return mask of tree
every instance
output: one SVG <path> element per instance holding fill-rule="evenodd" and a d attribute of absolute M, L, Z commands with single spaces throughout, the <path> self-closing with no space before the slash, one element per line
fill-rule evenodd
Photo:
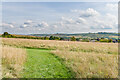
<path fill-rule="evenodd" d="M 108 39 L 100 39 L 100 42 L 109 42 Z"/>
<path fill-rule="evenodd" d="M 60 38 L 58 37 L 54 37 L 54 40 L 60 40 Z"/>
<path fill-rule="evenodd" d="M 45 40 L 49 40 L 49 37 L 45 36 L 44 39 Z"/>
<path fill-rule="evenodd" d="M 4 36 L 11 35 L 7 32 L 4 32 L 3 36 L 4 34 Z"/>
<path fill-rule="evenodd" d="M 14 37 L 12 35 L 7 32 L 4 32 L 2 35 L 2 37 L 7 37 L 9 38 Z"/>
<path fill-rule="evenodd" d="M 73 35 L 73 37 L 71 37 L 71 41 L 76 41 L 76 39 Z"/>
<path fill-rule="evenodd" d="M 76 38 L 76 41 L 80 41 L 80 39 L 78 38 Z"/>
<path fill-rule="evenodd" d="M 64 40 L 64 38 L 60 38 L 60 40 Z"/>
<path fill-rule="evenodd" d="M 114 40 L 110 39 L 109 38 L 108 42 L 112 42 Z"/>
<path fill-rule="evenodd" d="M 49 40 L 54 40 L 54 37 L 52 36 L 50 36 Z"/>

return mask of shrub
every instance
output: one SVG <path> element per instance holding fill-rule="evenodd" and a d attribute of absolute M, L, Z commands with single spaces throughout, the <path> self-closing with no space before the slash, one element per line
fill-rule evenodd
<path fill-rule="evenodd" d="M 76 41 L 76 39 L 73 35 L 73 37 L 71 37 L 71 41 Z"/>
<path fill-rule="evenodd" d="M 109 40 L 107 39 L 100 39 L 100 42 L 109 42 Z"/>

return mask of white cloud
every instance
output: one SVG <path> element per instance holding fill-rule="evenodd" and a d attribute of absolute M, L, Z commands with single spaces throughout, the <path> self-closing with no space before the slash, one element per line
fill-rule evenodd
<path fill-rule="evenodd" d="M 21 27 L 21 28 L 25 28 L 29 26 L 25 24 L 24 23 Z"/>
<path fill-rule="evenodd" d="M 2 24 L 3 29 L 5 27 L 10 28 L 14 28 L 15 26 L 13 24 L 3 23 Z"/>
<path fill-rule="evenodd" d="M 22 28 L 29 28 L 27 27 L 31 28 L 35 28 L 40 27 L 38 28 L 42 27 L 41 28 L 50 26 L 48 24 L 48 23 L 43 21 L 39 23 L 40 22 L 35 22 L 34 20 L 34 22 L 31 20 L 26 20 L 28 21 L 24 22 L 24 24 L 19 27 Z"/>
<path fill-rule="evenodd" d="M 118 28 L 117 25 L 117 16 L 115 16 L 109 13 L 105 14 L 107 15 L 100 15 L 100 17 L 96 17 L 95 19 L 93 18 L 94 19 L 90 21 L 94 22 L 91 24 L 91 28 L 94 29 L 117 29 Z"/>
<path fill-rule="evenodd" d="M 83 23 L 84 24 L 86 24 L 87 23 L 85 19 L 80 17 L 79 17 L 77 21 L 76 20 L 77 24 Z"/>
<path fill-rule="evenodd" d="M 80 14 L 80 17 L 88 17 L 99 16 L 100 15 L 99 12 L 98 12 L 92 8 L 88 8 L 87 10 L 80 10 L 74 9 L 76 10 L 71 10 L 71 12 L 75 12 Z"/>
<path fill-rule="evenodd" d="M 113 4 L 110 3 L 106 4 L 106 9 L 113 11 L 117 10 L 118 8 L 118 4 Z"/>
<path fill-rule="evenodd" d="M 53 25 L 53 28 L 57 28 L 58 26 L 57 25 Z"/>
<path fill-rule="evenodd" d="M 85 10 L 75 10 L 75 13 L 80 13 L 75 15 L 77 16 L 75 17 L 67 16 L 63 17 L 62 16 L 60 21 L 57 21 L 53 23 L 48 24 L 48 23 L 44 21 L 40 22 L 35 22 L 35 20 L 33 24 L 33 21 L 29 20 L 25 22 L 30 23 L 28 24 L 24 24 L 20 27 L 22 28 L 20 29 L 25 28 L 24 30 L 27 30 L 29 32 L 33 30 L 36 30 L 37 33 L 37 31 L 43 33 L 42 31 L 51 33 L 58 32 L 62 32 L 71 33 L 78 32 L 78 33 L 82 32 L 86 32 L 90 31 L 88 32 L 92 31 L 93 32 L 103 30 L 105 31 L 106 30 L 110 31 L 111 30 L 117 29 L 117 16 L 114 15 L 109 13 L 103 14 L 101 14 L 94 9 L 89 8 Z M 10 25 L 8 26 L 12 28 L 14 26 Z"/>
<path fill-rule="evenodd" d="M 28 20 L 23 23 L 25 24 L 30 24 L 34 22 L 32 20 Z"/>
<path fill-rule="evenodd" d="M 118 28 L 117 25 L 118 24 L 117 21 L 117 16 L 111 13 L 107 12 L 103 14 L 102 12 L 102 14 L 96 10 L 92 8 L 89 8 L 85 10 L 81 10 L 75 9 L 76 10 L 71 10 L 71 12 L 76 12 L 74 13 L 70 13 L 71 15 L 74 14 L 73 16 L 69 16 L 68 14 L 67 16 L 63 15 L 66 17 L 59 17 L 61 18 L 57 21 L 52 22 L 54 23 L 49 22 L 49 25 L 48 23 L 44 21 L 38 22 L 30 20 L 25 21 L 21 27 L 20 25 L 21 29 L 22 32 L 22 30 L 30 32 L 35 32 L 36 34 L 37 30 L 39 34 L 39 32 L 43 33 L 43 31 L 47 33 L 48 31 L 48 33 L 61 32 L 69 33 L 80 32 L 78 33 L 83 32 L 93 31 L 95 32 L 100 31 L 104 30 L 102 31 L 108 30 L 108 31 L 117 29 Z M 4 24 L 4 26 L 9 26 L 10 28 L 14 28 L 14 25 L 12 24 Z M 111 7 L 110 6 L 115 8 L 114 6 L 109 4 L 109 6 L 107 3 L 107 7 Z M 25 29 L 22 29 L 23 28 Z"/>
<path fill-rule="evenodd" d="M 12 28 L 14 28 L 14 26 L 10 24 L 9 26 Z"/>
<path fill-rule="evenodd" d="M 79 31 L 83 30 L 84 32 L 85 28 L 87 30 L 92 30 L 90 31 L 97 30 L 95 31 L 100 30 L 108 30 L 108 31 L 112 29 L 118 29 L 117 23 L 118 19 L 117 21 L 117 15 L 111 14 L 110 13 L 102 14 L 94 9 L 90 8 L 89 8 L 85 10 L 80 10 L 74 9 L 76 10 L 71 10 L 71 12 L 75 12 L 77 16 L 77 14 L 79 14 L 77 18 L 76 16 L 76 20 L 75 18 L 71 20 L 75 21 L 74 22 L 74 24 L 67 25 L 65 24 L 63 25 L 67 27 L 68 26 L 70 27 L 66 29 L 74 29 L 71 27 L 75 27 L 73 28 L 77 30 L 75 31 L 79 30 Z M 63 19 L 65 19 L 64 17 Z"/>
<path fill-rule="evenodd" d="M 61 18 L 64 23 L 67 24 L 73 24 L 74 22 L 75 21 L 71 18 L 67 18 L 63 17 Z"/>
<path fill-rule="evenodd" d="M 38 23 L 38 27 L 48 27 L 49 26 L 47 22 L 42 21 L 39 25 Z"/>

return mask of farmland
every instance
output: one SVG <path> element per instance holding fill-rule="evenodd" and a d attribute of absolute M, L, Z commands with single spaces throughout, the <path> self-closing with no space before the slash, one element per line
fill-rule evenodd
<path fill-rule="evenodd" d="M 18 48 L 22 48 L 27 49 L 27 54 L 29 53 L 29 55 L 27 55 L 28 60 L 30 56 L 33 55 L 34 59 L 32 60 L 39 59 L 38 63 L 36 60 L 36 66 L 33 70 L 34 71 L 30 72 L 28 67 L 28 73 L 34 73 L 32 76 L 33 77 L 40 77 L 44 78 L 44 76 L 35 76 L 41 73 L 35 73 L 35 68 L 37 69 L 37 65 L 39 65 L 39 61 L 44 62 L 40 64 L 46 65 L 50 64 L 51 61 L 56 64 L 57 65 L 62 66 L 57 68 L 61 70 L 62 71 L 64 68 L 65 72 L 61 72 L 61 75 L 62 76 L 55 76 L 51 76 L 54 75 L 50 72 L 51 73 L 47 76 L 45 75 L 45 79 L 46 77 L 48 78 L 61 77 L 65 77 L 69 78 L 70 76 L 70 75 L 74 74 L 76 75 L 72 77 L 81 78 L 116 78 L 118 74 L 118 55 L 117 57 L 118 51 L 118 43 L 104 43 L 94 42 L 96 43 L 88 42 L 83 42 L 69 41 L 45 40 L 30 39 L 8 38 L 2 38 L 2 45 L 7 46 L 5 45 Z M 42 60 L 38 57 L 42 57 L 40 56 L 45 57 L 46 60 Z M 39 48 L 40 52 L 33 52 L 38 50 Z M 58 62 L 59 60 L 62 65 L 58 64 Z M 50 68 L 53 68 L 54 70 L 53 66 L 54 66 L 56 66 L 52 64 L 52 66 Z M 25 62 L 24 66 L 26 67 L 27 64 Z M 44 70 L 47 68 L 40 68 Z M 52 60 L 49 62 L 49 58 Z M 56 69 L 56 71 L 57 71 L 59 72 L 60 71 Z M 25 76 L 30 77 L 29 75 L 27 75 Z M 42 50 L 45 51 L 45 52 L 40 51 Z M 50 56 L 54 58 L 51 59 Z M 56 58 L 60 58 L 58 59 L 56 61 Z M 44 63 L 46 62 L 43 61 L 46 61 L 47 64 Z M 48 74 L 46 71 L 45 74 L 47 74 Z M 37 50 L 33 50 L 33 49 L 37 49 Z M 25 71 L 23 68 L 23 72 Z M 29 60 L 30 62 L 31 60 L 31 59 Z M 49 70 L 48 68 L 48 72 L 49 72 Z M 44 53 L 46 54 L 41 54 Z M 31 50 L 32 48 L 32 52 Z M 49 56 L 47 57 L 45 56 Z M 54 61 L 55 59 L 55 63 Z M 28 63 L 30 63 L 29 61 Z M 54 71 L 53 69 L 52 71 Z M 24 73 L 26 74 L 26 72 Z"/>

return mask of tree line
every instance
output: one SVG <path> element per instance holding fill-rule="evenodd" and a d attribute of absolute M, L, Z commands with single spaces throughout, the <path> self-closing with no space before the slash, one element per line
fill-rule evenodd
<path fill-rule="evenodd" d="M 112 42 L 120 42 L 119 38 L 118 40 L 109 39 L 101 38 L 92 39 L 84 38 L 75 38 L 75 36 L 73 36 L 69 38 L 65 39 L 67 38 L 54 36 L 47 37 L 49 36 L 41 37 L 35 36 L 21 35 L 14 35 L 7 33 L 9 32 L 4 32 L 1 36 L 5 38 L 18 38 L 31 39 L 35 39 L 48 40 L 58 40 L 71 41 L 75 41 L 88 42 L 92 41 L 97 42 L 109 42 L 107 43 Z"/>

